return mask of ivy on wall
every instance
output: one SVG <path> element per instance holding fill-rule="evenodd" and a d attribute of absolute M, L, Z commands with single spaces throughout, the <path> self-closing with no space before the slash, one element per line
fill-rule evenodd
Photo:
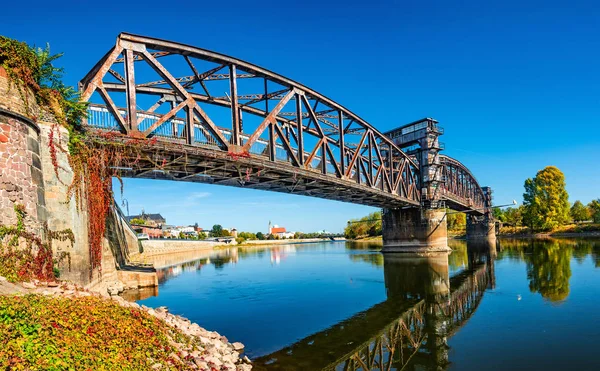
<path fill-rule="evenodd" d="M 72 181 L 68 184 L 67 199 L 74 198 L 79 210 L 85 207 L 88 213 L 88 233 L 91 277 L 95 269 L 101 271 L 102 239 L 105 233 L 106 219 L 112 200 L 112 177 L 117 175 L 114 168 L 123 162 L 123 153 L 119 151 L 119 147 L 108 147 L 100 145 L 87 138 L 82 123 L 87 114 L 87 102 L 82 102 L 78 92 L 62 82 L 64 70 L 52 65 L 62 54 L 51 55 L 49 45 L 44 49 L 31 47 L 24 42 L 20 42 L 4 36 L 0 36 L 0 65 L 6 72 L 10 82 L 10 88 L 15 87 L 24 103 L 26 114 L 35 121 L 40 113 L 35 110 L 36 106 L 54 117 L 55 123 L 51 128 L 48 139 L 50 156 L 58 180 L 62 182 L 60 175 L 61 171 L 58 160 L 58 154 L 63 153 L 67 158 L 73 173 Z M 69 140 L 66 149 L 61 143 L 60 130 L 61 126 L 69 132 Z M 31 102 L 30 91 L 35 100 L 35 105 Z"/>
<path fill-rule="evenodd" d="M 46 281 L 53 281 L 58 275 L 57 265 L 61 264 L 63 260 L 67 259 L 70 265 L 71 258 L 69 252 L 58 252 L 57 257 L 53 257 L 52 241 L 69 241 L 72 247 L 74 243 L 74 234 L 70 229 L 59 231 L 50 231 L 45 223 L 43 227 L 45 240 L 26 230 L 24 222 L 25 214 L 23 205 L 15 204 L 14 209 L 17 216 L 17 225 L 9 226 L 0 225 L 0 275 L 13 282 L 35 279 Z"/>

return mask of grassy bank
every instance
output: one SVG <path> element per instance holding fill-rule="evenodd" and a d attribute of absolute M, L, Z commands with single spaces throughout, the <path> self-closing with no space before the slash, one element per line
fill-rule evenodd
<path fill-rule="evenodd" d="M 382 237 L 381 235 L 379 236 L 371 236 L 354 239 L 351 241 L 358 242 L 373 242 L 382 241 Z"/>
<path fill-rule="evenodd" d="M 533 237 L 542 235 L 545 236 L 552 236 L 556 237 L 565 236 L 575 236 L 573 237 L 582 236 L 580 237 L 589 236 L 596 236 L 600 235 L 600 224 L 594 224 L 589 223 L 585 224 L 572 224 L 561 226 L 552 231 L 542 232 L 531 232 L 529 228 L 520 226 L 518 227 L 502 227 L 499 232 L 498 236 L 511 237 Z"/>

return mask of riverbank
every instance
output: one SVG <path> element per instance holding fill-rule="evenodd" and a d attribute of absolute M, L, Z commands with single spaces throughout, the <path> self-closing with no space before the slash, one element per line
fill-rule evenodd
<path fill-rule="evenodd" d="M 252 369 L 249 358 L 239 356 L 244 347 L 241 343 L 229 343 L 228 339 L 215 332 L 208 331 L 184 318 L 170 313 L 166 307 L 152 308 L 128 302 L 119 296 L 107 297 L 68 283 L 42 282 L 10 283 L 0 276 L 0 346 L 0 368 L 5 369 L 44 369 L 67 370 L 73 369 L 190 370 L 230 370 L 243 371 Z"/>
<path fill-rule="evenodd" d="M 600 232 L 553 232 L 549 233 L 518 233 L 510 234 L 506 233 L 497 235 L 498 238 L 518 238 L 529 239 L 533 238 L 537 239 L 552 238 L 596 238 L 600 237 Z"/>
<path fill-rule="evenodd" d="M 330 242 L 342 242 L 347 240 L 343 237 L 335 237 L 333 241 L 329 238 L 319 238 L 297 239 L 290 239 L 268 240 L 247 240 L 237 246 L 239 247 L 269 246 L 276 245 L 299 244 L 311 243 Z"/>
<path fill-rule="evenodd" d="M 348 241 L 357 242 L 382 242 L 382 236 L 368 236 L 370 237 L 365 237 L 356 239 L 352 239 Z"/>
<path fill-rule="evenodd" d="M 332 240 L 328 238 L 312 238 L 308 239 L 289 239 L 267 240 L 247 240 L 239 244 L 234 241 L 228 243 L 198 240 L 177 240 L 163 239 L 145 240 L 141 241 L 144 253 L 134 254 L 129 258 L 136 262 L 144 262 L 146 257 L 175 253 L 192 252 L 199 252 L 212 251 L 216 249 L 236 247 L 244 248 L 244 247 L 267 246 L 294 244 L 328 242 Z M 345 241 L 346 239 L 342 237 L 335 237 L 334 241 Z"/>

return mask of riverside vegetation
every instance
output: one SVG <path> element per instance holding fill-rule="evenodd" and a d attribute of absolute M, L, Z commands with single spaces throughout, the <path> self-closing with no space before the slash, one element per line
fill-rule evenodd
<path fill-rule="evenodd" d="M 502 223 L 499 235 L 527 235 L 540 232 L 553 234 L 570 233 L 600 233 L 600 199 L 593 200 L 586 205 L 578 200 L 571 205 L 568 200 L 569 196 L 566 190 L 565 176 L 557 167 L 549 166 L 538 172 L 534 178 L 527 179 L 524 185 L 523 204 L 518 207 L 509 207 L 505 209 L 493 208 L 493 212 L 495 219 Z M 366 239 L 381 236 L 381 212 L 374 212 L 360 219 L 349 220 L 344 232 L 347 239 Z M 455 212 L 448 209 L 446 214 L 448 233 L 457 236 L 464 235 L 466 230 L 466 214 Z"/>

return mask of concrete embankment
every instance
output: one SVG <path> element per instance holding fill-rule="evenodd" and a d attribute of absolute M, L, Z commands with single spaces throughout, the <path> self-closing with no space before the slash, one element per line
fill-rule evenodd
<path fill-rule="evenodd" d="M 195 251 L 210 250 L 220 246 L 235 246 L 237 242 L 233 241 L 227 244 L 223 242 L 196 240 L 181 240 L 159 239 L 152 240 L 147 240 L 141 241 L 143 251 L 142 255 L 145 256 L 159 255 L 168 253 L 190 251 Z"/>
<path fill-rule="evenodd" d="M 328 238 L 313 238 L 311 239 L 292 239 L 270 240 L 248 240 L 239 245 L 234 241 L 230 241 L 229 243 L 210 241 L 158 239 L 141 241 L 143 249 L 143 253 L 136 255 L 131 255 L 132 259 L 143 257 L 147 257 L 159 255 L 185 252 L 202 251 L 210 251 L 217 247 L 221 248 L 233 247 L 270 246 L 290 244 L 329 242 L 332 240 Z M 345 241 L 345 238 L 334 238 L 335 241 Z"/>
<path fill-rule="evenodd" d="M 328 238 L 313 238 L 309 239 L 293 239 L 271 240 L 252 240 L 244 241 L 239 247 L 250 246 L 278 245 L 293 244 L 309 243 L 328 242 L 332 242 L 332 240 Z M 334 238 L 334 242 L 342 241 L 346 241 L 346 239 L 342 237 L 338 237 Z"/>

